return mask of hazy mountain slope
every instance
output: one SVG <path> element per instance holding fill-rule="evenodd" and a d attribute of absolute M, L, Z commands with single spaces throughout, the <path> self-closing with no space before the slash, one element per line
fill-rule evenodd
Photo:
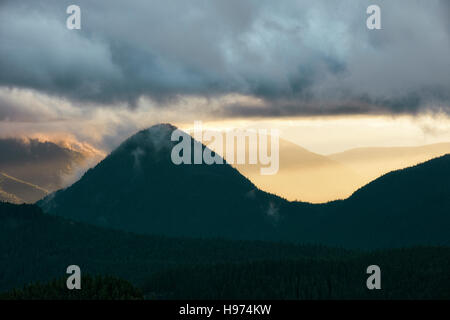
<path fill-rule="evenodd" d="M 272 137 L 260 135 L 255 145 L 251 146 L 248 138 L 244 146 L 237 146 L 239 140 L 235 140 L 234 151 L 244 152 L 247 160 L 245 164 L 236 164 L 236 156 L 232 166 L 253 182 L 261 190 L 272 193 L 291 201 L 301 201 L 315 203 L 321 203 L 349 197 L 356 189 L 363 185 L 363 179 L 344 165 L 326 157 L 309 151 L 297 145 L 283 139 L 279 139 L 279 170 L 274 175 L 261 175 L 261 168 L 269 167 L 260 163 L 258 143 L 260 139 L 267 139 L 269 147 Z M 203 134 L 218 135 L 222 136 L 223 146 L 220 150 L 214 149 L 230 163 L 226 156 L 227 144 L 226 133 L 205 130 Z M 250 164 L 248 160 L 250 151 L 257 156 L 258 164 Z M 239 131 L 242 135 L 252 133 L 248 131 Z"/>
<path fill-rule="evenodd" d="M 261 175 L 260 170 L 260 165 L 250 165 L 248 164 L 235 166 L 241 173 L 247 177 L 261 189 L 268 192 L 273 193 L 292 201 L 299 201 L 315 203 L 321 203 L 349 197 L 357 188 L 363 185 L 362 179 L 354 172 L 341 163 L 331 160 L 324 156 L 309 151 L 299 146 L 280 138 L 279 153 L 280 157 L 279 162 L 279 171 L 273 175 Z"/>
<path fill-rule="evenodd" d="M 83 166 L 90 156 L 93 156 L 80 151 L 76 151 L 56 144 L 51 142 L 44 142 L 34 139 L 24 139 L 0 138 L 0 171 L 18 179 L 23 180 L 48 190 L 53 191 L 66 186 L 67 181 L 77 168 Z"/>
<path fill-rule="evenodd" d="M 450 153 L 450 143 L 445 143 L 416 147 L 377 148 L 370 147 L 354 149 L 328 156 L 319 155 L 309 151 L 293 143 L 279 139 L 279 171 L 273 175 L 262 175 L 260 171 L 261 165 L 248 164 L 232 165 L 237 169 L 260 189 L 277 195 L 291 201 L 299 201 L 315 203 L 323 203 L 335 200 L 349 198 L 356 190 L 384 174 L 394 170 L 402 169 L 431 159 L 445 154 Z M 221 155 L 225 155 L 226 145 L 225 133 L 223 134 L 224 148 L 218 151 Z M 248 159 L 249 150 L 248 143 L 245 147 L 246 159 Z"/>
<path fill-rule="evenodd" d="M 16 204 L 24 203 L 24 201 L 16 196 L 12 194 L 6 192 L 0 189 L 0 202 L 6 202 Z"/>
<path fill-rule="evenodd" d="M 32 184 L 18 179 L 10 176 L 4 173 L 0 172 L 0 200 L 15 203 L 33 203 L 46 196 L 48 192 L 42 188 Z"/>
<path fill-rule="evenodd" d="M 177 143 L 170 140 L 171 132 L 176 129 L 169 125 L 158 125 L 138 133 L 127 140 L 94 168 L 90 170 L 76 183 L 65 190 L 57 192 L 38 203 L 47 212 L 103 226 L 136 232 L 182 236 L 222 236 L 241 239 L 274 239 L 279 238 L 273 227 L 277 218 L 276 206 L 283 200 L 260 191 L 248 180 L 229 165 L 174 165 L 170 158 L 172 147 Z"/>
<path fill-rule="evenodd" d="M 450 143 L 440 143 L 416 147 L 386 147 L 376 148 L 372 147 L 366 148 L 358 148 L 327 156 L 331 159 L 339 162 L 349 167 L 360 176 L 364 178 L 364 185 L 369 182 L 388 172 L 409 167 L 449 153 L 450 153 Z"/>
<path fill-rule="evenodd" d="M 274 175 L 261 175 L 259 170 L 260 166 L 247 164 L 234 166 L 244 175 L 250 179 L 256 186 L 265 191 L 273 193 L 292 201 L 301 201 L 315 203 L 322 203 L 339 199 L 345 199 L 352 195 L 356 190 L 388 172 L 401 169 L 424 162 L 437 157 L 450 153 L 450 143 L 445 143 L 416 147 L 378 148 L 359 148 L 328 156 L 324 156 L 313 153 L 293 143 L 280 139 L 280 168 L 278 173 Z"/>

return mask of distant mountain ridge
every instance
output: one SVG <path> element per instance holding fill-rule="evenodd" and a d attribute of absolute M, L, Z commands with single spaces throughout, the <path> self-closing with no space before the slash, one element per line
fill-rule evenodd
<path fill-rule="evenodd" d="M 48 191 L 40 187 L 13 177 L 5 173 L 0 172 L 0 201 L 4 201 L 18 204 L 23 203 L 32 203 L 37 201 L 41 199 L 47 195 Z"/>
<path fill-rule="evenodd" d="M 247 177 L 261 189 L 278 195 L 291 201 L 299 201 L 317 203 L 322 203 L 330 201 L 330 199 L 344 199 L 348 197 L 353 193 L 355 189 L 363 184 L 363 179 L 343 163 L 330 159 L 327 157 L 309 151 L 286 140 L 280 139 L 280 150 L 279 171 L 274 175 L 261 175 L 259 172 L 259 165 L 249 165 L 247 164 L 235 166 L 241 173 Z"/>
<path fill-rule="evenodd" d="M 170 141 L 171 134 L 176 128 L 169 125 L 158 125 L 142 131 L 128 139 L 94 168 L 90 170 L 77 182 L 69 188 L 56 192 L 38 203 L 46 212 L 97 225 L 139 233 L 196 237 L 222 237 L 234 239 L 271 240 L 318 243 L 355 248 L 397 247 L 423 244 L 448 245 L 450 238 L 447 231 L 450 227 L 450 187 L 448 183 L 450 175 L 450 156 L 445 156 L 411 168 L 387 174 L 359 190 L 347 200 L 320 205 L 286 201 L 276 196 L 260 191 L 247 179 L 229 165 L 174 165 L 170 158 L 171 147 L 177 142 Z"/>
<path fill-rule="evenodd" d="M 0 201 L 15 204 L 19 204 L 25 202 L 19 198 L 15 195 L 11 194 L 0 189 Z"/>
<path fill-rule="evenodd" d="M 315 203 L 324 203 L 338 199 L 346 199 L 356 190 L 386 173 L 421 163 L 450 152 L 450 143 L 443 143 L 414 147 L 378 147 L 358 148 L 325 156 L 311 152 L 291 142 L 279 139 L 279 171 L 274 175 L 260 175 L 261 165 L 235 164 L 231 165 L 260 189 L 291 201 L 299 201 Z M 79 179 L 85 170 L 103 159 L 104 154 L 87 144 L 69 141 L 58 144 L 31 139 L 0 138 L 0 171 L 17 180 L 25 181 L 24 189 L 15 188 L 20 194 L 29 193 L 28 183 L 51 192 L 66 187 Z M 32 203 L 44 196 L 39 190 L 29 196 L 23 198 L 17 193 L 10 193 L 11 190 L 2 190 L 0 185 L 0 200 L 16 203 Z M 248 157 L 248 144 L 246 152 Z"/>
<path fill-rule="evenodd" d="M 253 182 L 261 190 L 275 194 L 290 201 L 300 201 L 314 203 L 324 203 L 350 197 L 355 191 L 379 177 L 389 172 L 409 167 L 432 159 L 450 153 L 450 143 L 440 143 L 422 146 L 404 147 L 375 147 L 357 148 L 330 155 L 323 155 L 312 152 L 296 144 L 280 138 L 279 143 L 279 171 L 273 175 L 260 175 L 260 168 L 265 166 L 258 164 L 233 164 L 232 166 Z M 224 155 L 226 148 L 225 132 L 213 132 L 217 134 L 222 134 L 224 143 L 223 150 L 218 150 L 219 154 Z M 250 147 L 247 143 L 244 151 L 248 160 Z M 212 130 L 207 130 L 203 133 L 212 133 Z M 243 128 L 241 132 L 246 133 Z"/>
<path fill-rule="evenodd" d="M 337 199 L 343 199 L 349 197 L 356 189 L 364 184 L 362 178 L 343 163 L 330 159 L 327 157 L 310 151 L 286 140 L 279 138 L 279 156 L 278 171 L 272 175 L 261 175 L 261 168 L 266 167 L 260 163 L 252 164 L 247 163 L 243 164 L 232 164 L 232 166 L 251 181 L 260 189 L 267 192 L 272 193 L 291 201 L 299 201 L 317 203 L 322 203 Z M 223 146 L 222 150 L 215 150 L 226 159 L 226 153 L 227 145 L 226 133 L 209 131 L 203 131 L 204 134 L 222 135 L 223 142 Z M 258 154 L 260 150 L 258 145 L 250 146 L 248 142 L 238 151 L 245 152 L 246 159 L 249 159 L 250 151 L 254 152 Z M 261 135 L 259 139 L 263 138 L 271 141 L 272 137 L 269 135 Z M 242 134 L 249 133 L 242 129 Z M 233 147 L 237 151 L 237 145 Z"/>
<path fill-rule="evenodd" d="M 0 200 L 15 203 L 33 203 L 42 198 L 48 193 L 59 189 L 65 187 L 79 177 L 79 171 L 83 171 L 94 161 L 100 156 L 85 146 L 78 147 L 78 151 L 68 145 L 62 145 L 47 141 L 44 142 L 37 139 L 29 138 L 0 138 Z"/>
<path fill-rule="evenodd" d="M 46 190 L 54 191 L 64 186 L 63 176 L 72 174 L 73 168 L 82 164 L 86 159 L 86 155 L 81 152 L 76 151 L 49 141 L 44 142 L 37 139 L 0 138 L 0 171 L 18 179 L 22 180 L 40 187 Z"/>
<path fill-rule="evenodd" d="M 422 146 L 404 147 L 376 147 L 356 148 L 326 156 L 333 160 L 346 165 L 363 178 L 365 184 L 373 180 L 386 173 L 397 170 L 409 167 L 450 153 L 450 143 L 439 143 Z"/>

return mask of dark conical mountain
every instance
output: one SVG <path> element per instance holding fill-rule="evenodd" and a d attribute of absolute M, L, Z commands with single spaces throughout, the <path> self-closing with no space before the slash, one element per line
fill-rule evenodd
<path fill-rule="evenodd" d="M 141 233 L 146 233 L 183 236 L 206 236 L 242 238 L 265 238 L 274 223 L 271 209 L 274 201 L 281 202 L 278 198 L 270 196 L 256 189 L 254 185 L 229 165 L 175 165 L 171 160 L 171 149 L 177 142 L 171 141 L 171 134 L 176 128 L 170 125 L 163 124 L 141 131 L 129 138 L 93 169 L 89 170 L 77 183 L 44 199 L 39 204 L 45 211 L 77 220 L 108 227 Z"/>
<path fill-rule="evenodd" d="M 441 157 L 416 166 L 384 175 L 356 192 L 346 200 L 317 205 L 297 202 L 289 202 L 259 190 L 236 170 L 228 165 L 174 165 L 170 157 L 172 147 L 178 142 L 172 142 L 170 138 L 175 127 L 168 125 L 158 125 L 142 131 L 127 140 L 93 169 L 89 170 L 77 183 L 46 198 L 38 203 L 46 212 L 97 225 L 139 233 L 202 237 L 223 237 L 235 239 L 281 240 L 323 244 L 353 248 L 369 248 L 400 247 L 414 245 L 450 245 L 450 214 L 450 155 Z"/>

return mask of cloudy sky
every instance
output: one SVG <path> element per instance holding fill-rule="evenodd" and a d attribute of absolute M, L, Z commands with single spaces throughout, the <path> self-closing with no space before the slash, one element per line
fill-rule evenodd
<path fill-rule="evenodd" d="M 320 1 L 288 0 L 276 1 L 266 0 L 118 1 L 64 1 L 58 0 L 26 1 L 0 0 L 0 136 L 26 135 L 31 136 L 70 138 L 90 143 L 101 149 L 109 150 L 134 131 L 159 122 L 170 122 L 186 126 L 195 120 L 202 120 L 220 126 L 251 126 L 272 124 L 285 131 L 288 138 L 322 153 L 363 145 L 422 144 L 450 139 L 450 0 L 406 0 L 386 1 L 324 0 Z M 375 3 L 381 7 L 382 30 L 368 30 L 366 26 L 366 7 Z M 81 30 L 66 29 L 67 8 L 71 3 L 81 6 Z"/>

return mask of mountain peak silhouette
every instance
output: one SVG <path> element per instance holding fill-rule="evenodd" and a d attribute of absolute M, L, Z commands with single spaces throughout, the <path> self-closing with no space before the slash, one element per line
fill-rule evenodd
<path fill-rule="evenodd" d="M 115 150 L 94 168 L 89 170 L 80 180 L 67 189 L 56 192 L 38 203 L 45 211 L 77 220 L 107 227 L 142 233 L 200 237 L 207 236 L 215 236 L 246 238 L 265 238 L 275 220 L 269 199 L 273 202 L 279 202 L 283 200 L 259 191 L 253 184 L 236 170 L 227 164 L 175 165 L 171 160 L 171 149 L 177 142 L 171 140 L 171 133 L 177 128 L 169 124 L 161 124 L 140 131 L 126 140 Z M 192 139 L 192 144 L 198 143 Z"/>

